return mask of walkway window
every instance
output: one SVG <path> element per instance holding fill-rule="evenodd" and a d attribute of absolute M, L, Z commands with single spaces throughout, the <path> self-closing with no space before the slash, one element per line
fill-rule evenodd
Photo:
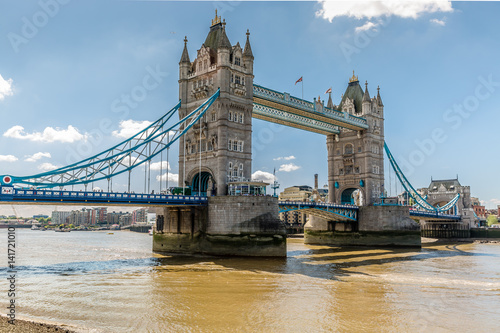
<path fill-rule="evenodd" d="M 351 144 L 347 144 L 344 148 L 344 154 L 353 154 L 353 145 Z"/>

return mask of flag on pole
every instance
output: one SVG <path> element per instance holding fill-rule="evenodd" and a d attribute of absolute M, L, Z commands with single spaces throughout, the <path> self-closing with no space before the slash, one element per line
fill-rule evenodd
<path fill-rule="evenodd" d="M 295 83 L 295 85 L 300 82 L 302 82 L 303 78 L 302 75 Z"/>
<path fill-rule="evenodd" d="M 332 92 L 332 88 L 331 87 L 324 93 L 327 94 Z"/>

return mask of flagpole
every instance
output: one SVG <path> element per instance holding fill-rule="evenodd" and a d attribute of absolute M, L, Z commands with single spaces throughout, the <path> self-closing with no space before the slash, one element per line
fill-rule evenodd
<path fill-rule="evenodd" d="M 302 84 L 302 101 L 304 99 L 303 90 L 303 78 L 301 82 Z"/>

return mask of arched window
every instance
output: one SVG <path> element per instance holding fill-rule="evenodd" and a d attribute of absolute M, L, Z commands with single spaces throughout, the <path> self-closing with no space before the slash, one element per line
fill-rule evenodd
<path fill-rule="evenodd" d="M 344 148 L 344 154 L 353 154 L 353 145 L 351 144 L 346 144 Z"/>
<path fill-rule="evenodd" d="M 230 110 L 229 115 L 229 121 L 232 121 L 233 119 L 233 114 Z"/>
<path fill-rule="evenodd" d="M 228 150 L 230 150 L 231 152 L 232 148 L 233 140 L 230 139 L 229 142 L 228 146 Z"/>

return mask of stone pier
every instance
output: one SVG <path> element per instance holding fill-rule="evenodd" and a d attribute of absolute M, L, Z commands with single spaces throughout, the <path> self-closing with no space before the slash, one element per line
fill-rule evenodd
<path fill-rule="evenodd" d="M 410 218 L 408 207 L 394 206 L 368 206 L 359 208 L 358 222 L 349 223 L 343 222 L 334 222 L 311 216 L 310 220 L 305 227 L 305 244 L 320 244 L 342 246 L 363 246 L 386 247 L 421 247 L 420 225 Z"/>
<path fill-rule="evenodd" d="M 220 196 L 209 198 L 208 207 L 169 207 L 157 209 L 157 221 L 153 237 L 153 251 L 190 254 L 201 254 L 239 256 L 286 257 L 286 230 L 284 224 L 279 220 L 277 198 L 262 196 Z"/>

